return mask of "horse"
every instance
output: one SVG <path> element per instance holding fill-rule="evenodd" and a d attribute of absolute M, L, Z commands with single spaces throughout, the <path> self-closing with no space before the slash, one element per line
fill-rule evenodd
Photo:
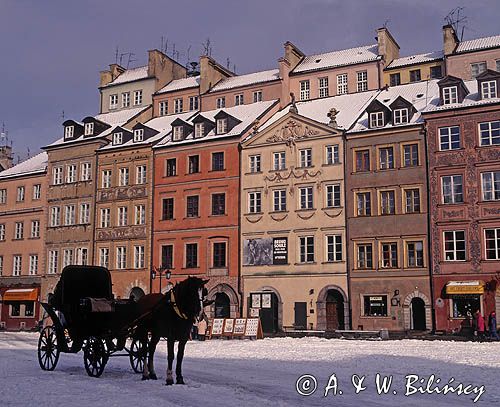
<path fill-rule="evenodd" d="M 175 341 L 179 342 L 177 355 L 176 370 L 176 384 L 185 384 L 182 374 L 182 362 L 184 355 L 185 346 L 190 336 L 193 324 L 196 319 L 201 320 L 206 302 L 204 302 L 208 292 L 204 285 L 210 280 L 205 280 L 195 277 L 188 277 L 187 279 L 177 284 L 166 294 L 149 294 L 139 298 L 138 305 L 140 315 L 147 315 L 140 323 L 137 330 L 137 336 L 141 343 L 145 344 L 142 357 L 144 364 L 142 380 L 158 380 L 154 367 L 154 356 L 157 344 L 162 337 L 167 338 L 168 358 L 168 365 L 166 375 L 166 385 L 174 385 L 172 369 L 174 358 L 174 347 Z M 148 343 L 148 333 L 152 334 Z"/>

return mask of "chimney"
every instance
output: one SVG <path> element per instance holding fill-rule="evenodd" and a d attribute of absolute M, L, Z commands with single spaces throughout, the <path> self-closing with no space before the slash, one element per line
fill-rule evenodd
<path fill-rule="evenodd" d="M 443 47 L 444 55 L 446 56 L 454 53 L 455 50 L 459 43 L 459 41 L 454 29 L 451 25 L 446 25 L 442 27 L 443 33 Z"/>
<path fill-rule="evenodd" d="M 124 68 L 117 64 L 111 64 L 109 65 L 110 69 L 109 70 L 103 71 L 100 72 L 100 87 L 101 87 L 105 86 L 115 80 L 119 75 L 125 71 L 125 68 Z"/>
<path fill-rule="evenodd" d="M 13 165 L 13 161 L 12 146 L 6 145 L 2 145 L 4 146 L 0 146 L 0 171 L 2 171 L 12 167 Z"/>
<path fill-rule="evenodd" d="M 400 48 L 398 44 L 394 38 L 386 27 L 381 28 L 377 29 L 377 37 L 376 37 L 378 45 L 378 55 L 382 56 L 385 66 L 386 66 L 395 59 L 399 58 L 399 52 Z"/>
<path fill-rule="evenodd" d="M 206 55 L 200 57 L 199 69 L 200 71 L 200 94 L 203 94 L 207 92 L 216 84 L 221 80 L 229 77 L 234 76 L 234 74 L 219 64 L 212 58 Z"/>
<path fill-rule="evenodd" d="M 291 99 L 290 92 L 290 84 L 289 75 L 292 70 L 300 63 L 305 56 L 293 43 L 287 41 L 284 45 L 284 56 L 278 60 L 279 70 L 279 74 L 282 81 L 282 89 L 280 101 L 280 107 L 284 107 L 289 103 Z"/>

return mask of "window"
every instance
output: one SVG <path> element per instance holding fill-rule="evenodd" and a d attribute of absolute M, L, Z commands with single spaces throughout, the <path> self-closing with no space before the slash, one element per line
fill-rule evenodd
<path fill-rule="evenodd" d="M 301 149 L 300 152 L 300 167 L 303 168 L 312 167 L 312 149 L 308 148 L 309 149 Z"/>
<path fill-rule="evenodd" d="M 134 246 L 134 269 L 141 269 L 145 267 L 145 255 L 144 246 Z"/>
<path fill-rule="evenodd" d="M 401 80 L 400 73 L 396 73 L 394 74 L 390 74 L 390 86 L 397 86 L 401 84 Z"/>
<path fill-rule="evenodd" d="M 142 90 L 136 90 L 138 91 L 134 91 L 134 105 L 141 105 L 142 103 L 142 99 L 143 93 L 142 95 Z"/>
<path fill-rule="evenodd" d="M 4 266 L 4 259 L 3 255 L 0 255 L 0 276 L 3 276 Z"/>
<path fill-rule="evenodd" d="M 30 237 L 33 238 L 39 238 L 40 236 L 40 221 L 38 220 L 33 220 L 31 223 L 31 232 Z"/>
<path fill-rule="evenodd" d="M 77 264 L 80 265 L 87 265 L 88 263 L 88 249 L 86 248 L 78 248 L 77 251 Z"/>
<path fill-rule="evenodd" d="M 451 298 L 451 305 L 452 307 L 451 314 L 453 318 L 462 318 L 466 319 L 471 317 L 471 316 L 475 310 L 480 310 L 481 306 L 481 295 L 461 295 L 463 296 L 456 295 Z"/>
<path fill-rule="evenodd" d="M 188 268 L 194 268 L 198 267 L 198 245 L 195 243 L 188 243 L 190 244 L 186 244 L 186 252 L 185 267 Z"/>
<path fill-rule="evenodd" d="M 408 111 L 407 107 L 402 109 L 395 109 L 393 113 L 394 115 L 394 124 L 396 125 L 408 123 L 409 119 L 408 115 Z"/>
<path fill-rule="evenodd" d="M 225 97 L 221 97 L 216 99 L 216 108 L 219 109 L 224 108 L 225 106 Z"/>
<path fill-rule="evenodd" d="M 22 267 L 22 256 L 18 255 L 14 255 L 16 256 L 13 256 L 13 270 L 12 275 L 15 276 L 19 276 L 21 275 Z"/>
<path fill-rule="evenodd" d="M 253 103 L 260 102 L 263 100 L 263 95 L 262 91 L 254 91 L 253 94 Z"/>
<path fill-rule="evenodd" d="M 405 195 L 405 213 L 420 213 L 420 191 L 417 187 L 417 189 L 407 189 L 404 191 Z"/>
<path fill-rule="evenodd" d="M 118 210 L 118 222 L 117 226 L 122 227 L 127 226 L 128 224 L 128 208 L 126 207 L 119 207 Z"/>
<path fill-rule="evenodd" d="M 110 227 L 111 223 L 111 212 L 110 208 L 102 208 L 100 211 L 100 227 L 102 228 L 106 228 Z"/>
<path fill-rule="evenodd" d="M 116 260 L 116 268 L 119 269 L 124 269 L 126 268 L 127 260 L 126 258 L 127 254 L 127 248 L 123 246 L 119 246 L 121 247 L 117 247 L 116 252 L 117 253 Z"/>
<path fill-rule="evenodd" d="M 482 99 L 498 98 L 497 97 L 497 83 L 494 79 L 493 81 L 487 81 L 481 82 L 481 89 Z"/>
<path fill-rule="evenodd" d="M 24 235 L 24 222 L 16 222 L 15 225 L 15 230 L 14 239 L 19 240 L 19 239 L 23 239 Z"/>
<path fill-rule="evenodd" d="M 213 267 L 216 268 L 225 268 L 226 266 L 226 242 L 218 242 L 213 244 Z"/>
<path fill-rule="evenodd" d="M 286 191 L 285 189 L 281 189 L 279 190 L 274 190 L 273 193 L 273 210 L 276 212 L 282 211 L 286 211 L 287 207 L 286 206 Z"/>
<path fill-rule="evenodd" d="M 357 91 L 359 92 L 366 91 L 368 90 L 368 86 L 367 71 L 360 71 L 362 72 L 357 72 Z"/>
<path fill-rule="evenodd" d="M 262 212 L 261 203 L 261 192 L 249 192 L 248 195 L 248 199 L 249 199 L 248 203 L 249 207 L 249 213 L 260 213 Z"/>
<path fill-rule="evenodd" d="M 456 86 L 451 86 L 453 87 L 447 87 L 443 88 L 442 92 L 443 94 L 443 105 L 453 104 L 458 103 L 458 91 Z"/>
<path fill-rule="evenodd" d="M 128 186 L 129 184 L 129 168 L 120 168 L 119 171 L 119 186 L 123 187 L 124 186 Z"/>
<path fill-rule="evenodd" d="M 56 185 L 61 185 L 63 182 L 63 168 L 61 167 L 54 167 L 53 170 L 53 184 Z"/>
<path fill-rule="evenodd" d="M 227 118 L 216 119 L 217 134 L 223 134 L 227 133 Z"/>
<path fill-rule="evenodd" d="M 94 123 L 92 122 L 88 123 L 85 123 L 84 128 L 84 135 L 87 136 L 93 135 L 94 129 Z"/>
<path fill-rule="evenodd" d="M 184 133 L 184 127 L 182 126 L 174 126 L 173 129 L 173 141 L 180 141 L 183 139 Z"/>
<path fill-rule="evenodd" d="M 485 229 L 485 233 L 486 257 L 487 260 L 500 260 L 500 229 Z"/>
<path fill-rule="evenodd" d="M 444 234 L 444 261 L 465 261 L 465 251 L 466 247 L 465 240 L 465 231 L 445 231 Z"/>
<path fill-rule="evenodd" d="M 65 214 L 64 225 L 66 226 L 70 226 L 75 224 L 76 222 L 76 209 L 75 205 L 69 205 L 65 206 Z"/>
<path fill-rule="evenodd" d="M 299 188 L 300 194 L 300 201 L 299 208 L 302 209 L 313 209 L 313 188 L 314 187 L 311 186 L 307 187 L 303 187 Z"/>
<path fill-rule="evenodd" d="M 193 156 L 189 156 L 188 159 L 188 173 L 191 174 L 198 173 L 200 172 L 199 165 L 199 155 L 195 155 Z"/>
<path fill-rule="evenodd" d="M 364 316 L 371 317 L 388 317 L 388 306 L 387 295 L 380 295 L 378 296 L 363 296 L 364 308 Z"/>
<path fill-rule="evenodd" d="M 103 170 L 102 173 L 102 188 L 111 188 L 112 172 L 111 170 Z"/>
<path fill-rule="evenodd" d="M 140 165 L 136 167 L 136 184 L 140 185 L 145 184 L 146 184 L 147 180 L 147 166 L 145 165 Z"/>
<path fill-rule="evenodd" d="M 20 302 L 10 303 L 10 316 L 13 317 L 17 317 L 21 316 L 21 304 Z"/>
<path fill-rule="evenodd" d="M 326 164 L 329 165 L 337 164 L 340 162 L 339 157 L 339 146 L 340 145 L 337 144 L 333 145 L 326 146 Z"/>
<path fill-rule="evenodd" d="M 159 115 L 162 116 L 163 116 L 168 114 L 168 101 L 161 101 L 159 104 Z"/>
<path fill-rule="evenodd" d="M 235 96 L 235 106 L 242 105 L 244 104 L 244 95 L 242 94 L 238 94 L 236 95 Z"/>
<path fill-rule="evenodd" d="M 329 88 L 328 77 L 323 77 L 325 78 L 319 78 L 318 82 L 319 92 L 319 97 L 321 98 L 328 97 L 329 95 Z"/>
<path fill-rule="evenodd" d="M 140 204 L 142 205 L 135 205 L 134 211 L 135 211 L 134 217 L 134 221 L 135 225 L 145 225 L 146 223 L 146 208 L 144 204 Z"/>
<path fill-rule="evenodd" d="M 163 245 L 162 248 L 161 253 L 161 257 L 162 263 L 161 261 L 161 266 L 165 268 L 173 268 L 173 245 Z"/>
<path fill-rule="evenodd" d="M 20 186 L 18 187 L 17 188 L 17 192 L 16 201 L 19 202 L 23 202 L 25 199 L 25 188 L 24 186 Z"/>
<path fill-rule="evenodd" d="M 489 172 L 481 174 L 482 184 L 482 190 L 483 200 L 485 201 L 500 200 L 500 172 Z"/>
<path fill-rule="evenodd" d="M 300 254 L 300 263 L 310 263 L 314 262 L 314 236 L 304 236 L 299 238 Z"/>
<path fill-rule="evenodd" d="M 6 204 L 7 200 L 7 190 L 5 189 L 0 189 L 0 204 Z"/>
<path fill-rule="evenodd" d="M 406 242 L 407 256 L 407 266 L 411 268 L 419 267 L 423 267 L 424 263 L 423 262 L 424 257 L 423 256 L 423 241 L 417 241 L 413 242 Z"/>
<path fill-rule="evenodd" d="M 99 265 L 102 267 L 109 268 L 109 248 L 100 248 L 99 251 Z"/>
<path fill-rule="evenodd" d="M 48 262 L 48 273 L 51 274 L 56 274 L 58 271 L 59 250 L 51 250 L 49 251 Z"/>
<path fill-rule="evenodd" d="M 359 150 L 355 152 L 356 162 L 355 166 L 356 168 L 356 172 L 359 172 L 370 171 L 370 154 L 369 150 Z"/>
<path fill-rule="evenodd" d="M 372 244 L 358 244 L 357 247 L 357 268 L 360 269 L 372 269 L 373 267 L 372 248 Z"/>
<path fill-rule="evenodd" d="M 64 249 L 63 252 L 63 268 L 67 266 L 72 265 L 74 264 L 73 257 L 73 253 L 74 255 L 73 249 Z"/>
<path fill-rule="evenodd" d="M 204 127 L 205 127 L 203 122 L 199 122 L 201 123 L 195 123 L 195 138 L 200 138 L 204 136 Z"/>
<path fill-rule="evenodd" d="M 76 165 L 72 164 L 73 165 L 68 165 L 66 169 L 66 183 L 75 183 L 77 179 L 77 169 Z"/>
<path fill-rule="evenodd" d="M 166 176 L 169 177 L 176 176 L 176 158 L 166 159 Z"/>
<path fill-rule="evenodd" d="M 174 218 L 174 198 L 164 198 L 162 202 L 162 220 L 173 220 Z"/>
<path fill-rule="evenodd" d="M 274 164 L 273 169 L 276 170 L 282 170 L 286 169 L 286 154 L 283 150 L 282 152 L 274 152 L 273 155 L 273 162 Z"/>
<path fill-rule="evenodd" d="M 73 138 L 74 134 L 74 126 L 66 126 L 65 129 L 65 137 L 66 139 Z"/>
<path fill-rule="evenodd" d="M 391 215 L 395 214 L 395 191 L 391 190 L 389 191 L 381 191 L 380 194 L 380 214 L 383 215 Z"/>
<path fill-rule="evenodd" d="M 191 111 L 198 110 L 199 106 L 199 100 L 198 96 L 193 96 L 189 97 L 189 110 Z"/>
<path fill-rule="evenodd" d="M 250 172 L 252 173 L 256 173 L 261 172 L 261 156 L 259 155 L 251 155 L 253 156 L 249 156 L 249 162 Z"/>
<path fill-rule="evenodd" d="M 187 202 L 186 215 L 188 218 L 199 217 L 199 196 L 195 195 L 196 196 L 188 196 L 187 198 Z"/>
<path fill-rule="evenodd" d="M 327 185 L 326 188 L 326 205 L 328 208 L 335 207 L 340 207 L 341 205 L 341 188 L 340 184 L 335 184 L 331 185 Z"/>
<path fill-rule="evenodd" d="M 220 171 L 224 170 L 224 152 L 215 152 L 217 153 L 212 153 L 212 171 Z"/>
<path fill-rule="evenodd" d="M 56 227 L 60 226 L 61 208 L 59 207 L 52 207 L 51 210 L 50 226 L 52 227 Z"/>
<path fill-rule="evenodd" d="M 81 164 L 81 167 L 80 180 L 85 182 L 86 181 L 90 181 L 92 177 L 91 174 L 91 163 L 86 162 Z"/>
<path fill-rule="evenodd" d="M 144 141 L 144 129 L 135 129 L 134 132 L 134 137 L 133 141 L 136 142 L 140 142 Z"/>
<path fill-rule="evenodd" d="M 81 224 L 89 224 L 90 222 L 90 204 L 88 203 L 82 203 L 81 205 L 80 203 L 79 222 Z"/>
<path fill-rule="evenodd" d="M 327 262 L 335 262 L 342 261 L 342 235 L 326 235 L 327 245 Z"/>
<path fill-rule="evenodd" d="M 398 268 L 398 252 L 397 243 L 392 242 L 390 243 L 382 243 L 381 248 L 382 246 L 382 250 L 381 267 L 384 268 Z"/>
<path fill-rule="evenodd" d="M 371 193 L 369 192 L 362 192 L 356 194 L 357 208 L 357 216 L 370 216 L 371 214 Z"/>
<path fill-rule="evenodd" d="M 122 93 L 122 108 L 125 108 L 130 106 L 130 92 L 124 92 L 126 93 Z"/>
<path fill-rule="evenodd" d="M 460 147 L 460 126 L 454 126 L 452 127 L 447 127 L 439 128 L 440 146 L 440 151 L 444 151 L 448 150 L 459 149 Z"/>
<path fill-rule="evenodd" d="M 442 76 L 442 70 L 441 66 L 432 66 L 434 67 L 430 67 L 430 78 L 433 79 L 441 78 Z"/>
<path fill-rule="evenodd" d="M 123 140 L 123 134 L 122 132 L 118 132 L 113 134 L 113 145 L 118 145 L 122 144 Z"/>
<path fill-rule="evenodd" d="M 419 157 L 418 144 L 408 144 L 403 146 L 403 161 L 404 167 L 411 167 L 418 166 L 419 164 Z"/>
<path fill-rule="evenodd" d="M 500 72 L 500 60 L 496 60 L 496 71 Z"/>
<path fill-rule="evenodd" d="M 416 69 L 418 70 L 410 70 L 410 82 L 416 82 L 421 80 L 421 73 L 420 69 Z"/>
<path fill-rule="evenodd" d="M 118 106 L 118 94 L 113 94 L 111 95 L 110 96 L 109 105 L 109 109 L 116 109 Z"/>
<path fill-rule="evenodd" d="M 376 128 L 383 127 L 384 125 L 384 112 L 372 112 L 369 114 L 370 120 L 370 128 Z"/>
<path fill-rule="evenodd" d="M 441 178 L 442 182 L 442 186 L 443 204 L 463 203 L 463 192 L 462 175 L 452 175 L 450 176 L 444 176 Z"/>
<path fill-rule="evenodd" d="M 183 111 L 183 99 L 181 98 L 177 98 L 179 99 L 174 99 L 174 113 L 182 113 Z"/>
<path fill-rule="evenodd" d="M 347 73 L 343 73 L 345 74 L 341 74 L 337 75 L 337 94 L 339 95 L 348 93 L 348 77 Z"/>
<path fill-rule="evenodd" d="M 5 241 L 6 230 L 5 225 L 6 224 L 0 224 L 0 241 Z"/>
<path fill-rule="evenodd" d="M 480 134 L 480 146 L 495 145 L 500 145 L 500 121 L 496 120 L 498 121 L 484 122 L 479 124 Z"/>
<path fill-rule="evenodd" d="M 308 100 L 310 97 L 310 84 L 309 80 L 304 80 L 306 81 L 300 81 L 300 100 Z"/>
<path fill-rule="evenodd" d="M 486 71 L 487 67 L 486 62 L 479 62 L 475 63 L 472 63 L 471 66 L 471 74 L 472 78 L 475 78 L 483 72 Z"/>
<path fill-rule="evenodd" d="M 393 147 L 385 147 L 379 149 L 379 169 L 382 170 L 390 169 L 394 169 L 394 158 Z"/>
<path fill-rule="evenodd" d="M 224 215 L 225 213 L 225 193 L 215 193 L 217 194 L 212 194 L 212 215 Z"/>

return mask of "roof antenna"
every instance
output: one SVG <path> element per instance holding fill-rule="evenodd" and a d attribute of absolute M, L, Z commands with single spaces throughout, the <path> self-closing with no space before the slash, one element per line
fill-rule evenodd
<path fill-rule="evenodd" d="M 211 41 L 209 37 L 208 36 L 206 40 L 203 44 L 202 42 L 203 51 L 203 55 L 207 56 L 211 56 L 212 50 L 211 45 Z"/>
<path fill-rule="evenodd" d="M 390 19 L 389 19 L 385 20 L 385 21 L 383 25 L 383 28 L 387 29 L 388 24 L 390 21 Z"/>
<path fill-rule="evenodd" d="M 462 42 L 465 28 L 467 28 L 468 18 L 466 15 L 461 16 L 460 14 L 465 10 L 465 7 L 456 7 L 449 12 L 444 18 L 447 24 L 452 26 L 457 36 L 460 31 L 460 36 L 459 41 Z"/>
<path fill-rule="evenodd" d="M 65 112 L 63 109 L 62 112 L 61 117 L 64 122 L 65 119 Z"/>

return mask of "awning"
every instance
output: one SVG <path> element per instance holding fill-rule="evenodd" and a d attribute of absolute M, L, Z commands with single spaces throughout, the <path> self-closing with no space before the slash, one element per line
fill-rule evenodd
<path fill-rule="evenodd" d="M 12 301 L 37 301 L 38 297 L 38 288 L 31 288 L 29 289 L 10 289 L 5 292 L 2 298 L 3 302 Z"/>
<path fill-rule="evenodd" d="M 446 288 L 446 294 L 484 294 L 484 285 L 485 285 L 483 281 L 473 280 L 475 281 L 451 281 L 447 283 Z"/>

